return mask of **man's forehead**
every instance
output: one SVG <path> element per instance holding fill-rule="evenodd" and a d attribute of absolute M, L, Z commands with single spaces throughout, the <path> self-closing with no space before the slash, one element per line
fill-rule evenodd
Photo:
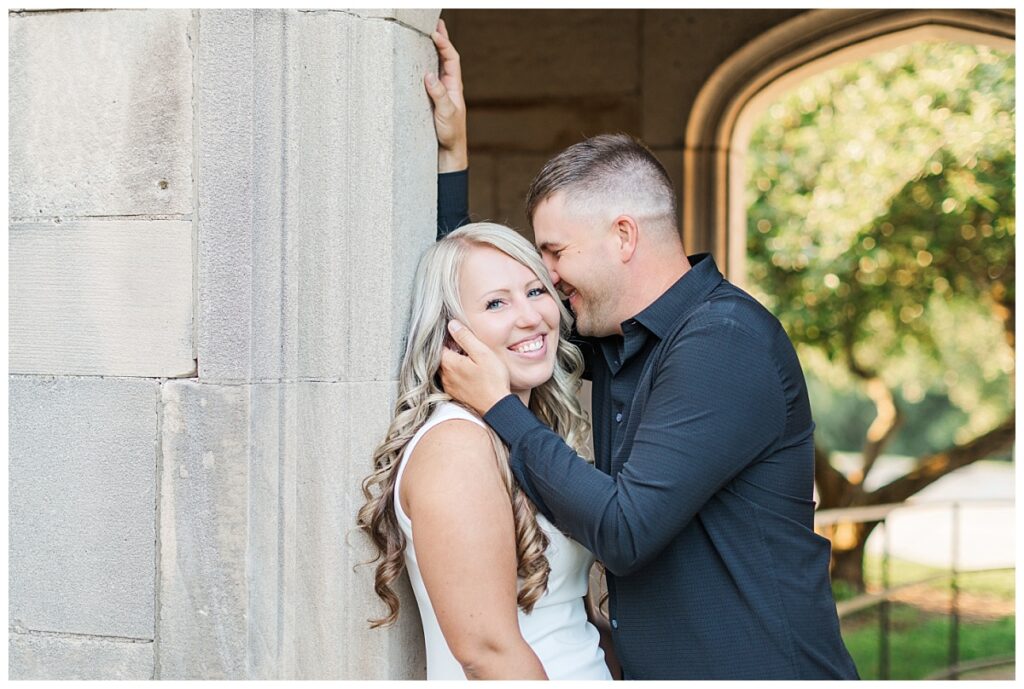
<path fill-rule="evenodd" d="M 535 225 L 534 228 L 534 242 L 538 249 L 542 250 L 553 250 L 559 248 L 567 240 L 567 235 L 556 226 L 549 226 L 542 229 Z"/>
<path fill-rule="evenodd" d="M 575 217 L 566 207 L 563 194 L 559 192 L 549 197 L 539 204 L 533 216 L 533 227 L 536 246 L 540 249 L 549 249 L 557 246 L 567 241 L 575 226 Z"/>

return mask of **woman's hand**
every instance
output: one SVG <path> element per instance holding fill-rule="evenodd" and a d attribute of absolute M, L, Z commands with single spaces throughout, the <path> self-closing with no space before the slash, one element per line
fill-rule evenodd
<path fill-rule="evenodd" d="M 468 168 L 468 153 L 466 111 L 459 54 L 450 41 L 444 21 L 439 19 L 435 32 L 431 34 L 440 59 L 440 78 L 432 72 L 427 73 L 424 78 L 426 89 L 433 103 L 434 124 L 438 142 L 438 172 L 452 172 Z"/>
<path fill-rule="evenodd" d="M 457 321 L 449 321 L 448 329 L 453 341 L 464 354 L 457 353 L 453 348 L 445 347 L 442 352 L 441 378 L 444 391 L 458 401 L 473 409 L 482 416 L 511 391 L 508 368 L 489 347 L 484 344 L 467 328 Z"/>

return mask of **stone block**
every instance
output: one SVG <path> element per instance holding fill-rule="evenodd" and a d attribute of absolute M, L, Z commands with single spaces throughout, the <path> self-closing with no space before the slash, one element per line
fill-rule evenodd
<path fill-rule="evenodd" d="M 13 224 L 9 233 L 10 337 L 9 364 L 12 373 L 168 377 L 191 375 L 195 369 L 193 346 L 192 222 L 164 220 L 38 222 Z"/>
<path fill-rule="evenodd" d="M 162 467 L 160 509 L 159 654 L 157 665 L 160 679 L 244 679 L 247 675 L 246 654 L 248 594 L 247 557 L 249 509 L 263 506 L 249 504 L 250 427 L 247 386 L 204 385 L 188 381 L 170 381 L 162 386 Z"/>
<path fill-rule="evenodd" d="M 435 30 L 440 13 L 440 9 L 418 9 L 407 8 L 393 10 L 395 13 L 395 19 L 401 23 L 416 29 L 428 35 Z"/>
<path fill-rule="evenodd" d="M 615 97 L 606 98 L 581 98 L 571 102 L 552 102 L 519 106 L 502 104 L 471 106 L 470 111 L 469 144 L 471 149 L 485 149 L 490 151 L 533 152 L 544 153 L 561 150 L 588 137 L 603 133 L 638 132 L 640 121 L 639 103 L 635 97 Z"/>
<path fill-rule="evenodd" d="M 635 95 L 640 87 L 640 11 L 588 9 L 572 10 L 505 9 L 495 10 L 466 10 L 444 11 L 450 35 L 461 56 L 466 93 L 471 113 L 477 101 L 531 100 L 544 98 L 567 99 L 590 95 Z"/>
<path fill-rule="evenodd" d="M 370 630 L 368 620 L 381 616 L 386 609 L 373 592 L 374 565 L 355 567 L 371 558 L 370 544 L 355 527 L 356 514 L 364 502 L 360 487 L 371 471 L 373 451 L 383 438 L 390 422 L 394 400 L 394 384 L 384 382 L 365 383 L 303 384 L 297 387 L 294 441 L 295 511 L 294 584 L 288 588 L 296 595 L 290 607 L 301 624 L 296 625 L 296 677 L 307 679 L 425 679 L 425 659 L 421 626 L 414 598 L 404 576 L 396 587 L 401 597 L 400 618 L 392 628 Z"/>
<path fill-rule="evenodd" d="M 153 678 L 154 660 L 154 645 L 152 641 L 142 642 L 127 642 L 87 638 L 44 636 L 15 633 L 9 633 L 9 680 L 149 680 Z"/>
<path fill-rule="evenodd" d="M 189 10 L 115 10 L 107 11 L 10 14 L 9 23 L 9 121 L 10 216 L 15 217 L 162 214 L 192 214 L 192 59 Z"/>
<path fill-rule="evenodd" d="M 436 148 L 429 102 L 422 85 L 422 74 L 437 61 L 430 39 L 395 22 L 368 21 L 348 13 L 266 12 L 200 12 L 200 113 L 199 203 L 205 212 L 201 217 L 199 252 L 199 376 L 213 380 L 382 380 L 395 376 L 406 324 L 412 277 L 419 255 L 434 237 Z"/>
<path fill-rule="evenodd" d="M 403 616 L 393 629 L 371 630 L 365 620 L 382 612 L 372 587 L 372 567 L 352 569 L 368 557 L 367 543 L 355 529 L 355 515 L 362 502 L 360 484 L 372 466 L 372 451 L 385 433 L 394 398 L 393 383 L 269 383 L 249 385 L 206 384 L 193 381 L 170 381 L 164 386 L 163 487 L 161 510 L 160 656 L 158 664 L 160 678 L 349 679 L 422 678 L 425 665 L 419 620 L 407 584 L 402 581 Z"/>
<path fill-rule="evenodd" d="M 9 382 L 9 622 L 12 627 L 38 631 L 154 639 L 156 459 L 158 383 L 121 379 L 28 377 L 12 376 Z"/>
<path fill-rule="evenodd" d="M 745 44 L 774 26 L 805 10 L 713 9 L 644 10 L 642 26 L 643 37 L 642 74 L 643 125 L 641 137 L 652 148 L 681 148 L 692 106 L 700 90 L 717 67 Z"/>
<path fill-rule="evenodd" d="M 434 31 L 440 13 L 440 9 L 358 9 L 346 10 L 357 15 L 372 18 L 380 18 L 394 21 L 428 35 Z"/>
<path fill-rule="evenodd" d="M 252 368 L 261 368 L 252 347 L 253 266 L 253 242 L 255 203 L 257 136 L 253 120 L 253 103 L 256 96 L 253 68 L 254 54 L 254 12 L 237 10 L 201 10 L 197 23 L 203 37 L 197 47 L 197 180 L 199 216 L 197 237 L 197 347 L 199 376 L 244 379 L 250 378 Z M 280 345 L 272 332 L 260 333 L 268 351 Z M 266 73 L 261 93 L 267 93 L 277 82 Z M 265 187 L 271 185 L 275 179 L 264 180 Z"/>

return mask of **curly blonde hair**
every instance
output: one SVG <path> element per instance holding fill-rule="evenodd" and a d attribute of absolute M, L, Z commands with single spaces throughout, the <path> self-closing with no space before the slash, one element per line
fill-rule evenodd
<path fill-rule="evenodd" d="M 410 319 L 410 330 L 400 371 L 398 395 L 393 417 L 385 438 L 373 453 L 373 471 L 361 484 L 365 501 L 357 516 L 357 524 L 378 552 L 369 563 L 377 563 L 374 590 L 388 608 L 388 615 L 371 621 L 371 628 L 394 623 L 397 619 L 400 601 L 392 586 L 404 569 L 405 538 L 399 527 L 395 510 L 395 482 L 403 453 L 410 440 L 440 404 L 453 399 L 441 388 L 439 370 L 449 319 L 466 323 L 458 289 L 461 267 L 473 246 L 490 246 L 502 252 L 533 271 L 551 295 L 555 295 L 554 286 L 535 248 L 514 230 L 494 223 L 476 223 L 463 226 L 427 249 L 417 268 Z M 568 341 L 572 316 L 556 298 L 560 313 L 560 335 L 552 377 L 532 391 L 529 406 L 533 413 L 578 452 L 584 452 L 589 424 L 576 396 L 583 370 L 583 359 L 578 349 Z M 550 568 L 545 553 L 549 539 L 537 524 L 535 506 L 521 489 L 508 464 L 508 448 L 488 426 L 499 469 L 513 509 L 518 576 L 521 580 L 516 604 L 527 614 L 546 590 Z"/>

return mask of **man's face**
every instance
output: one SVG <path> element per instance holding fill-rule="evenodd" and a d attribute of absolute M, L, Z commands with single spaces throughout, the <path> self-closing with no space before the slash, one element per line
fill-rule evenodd
<path fill-rule="evenodd" d="M 604 227 L 592 217 L 582 217 L 566 207 L 564 193 L 558 192 L 544 200 L 535 210 L 533 220 L 535 240 L 555 286 L 567 300 L 576 317 L 577 332 L 587 336 L 604 336 L 619 332 L 620 320 L 617 314 L 618 296 L 624 285 L 617 284 L 621 276 L 621 264 L 616 258 L 614 237 L 610 226 Z"/>

